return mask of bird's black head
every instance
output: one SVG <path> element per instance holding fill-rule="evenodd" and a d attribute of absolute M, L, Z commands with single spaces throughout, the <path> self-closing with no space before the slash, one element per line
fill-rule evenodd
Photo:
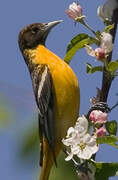
<path fill-rule="evenodd" d="M 19 40 L 18 38 L 19 46 L 22 52 L 26 49 L 31 49 L 36 47 L 40 44 L 45 45 L 45 41 L 48 34 L 53 27 L 63 21 L 60 20 L 59 21 L 55 21 L 47 23 L 36 23 L 29 25 L 25 27 L 24 28 L 19 34 Z"/>

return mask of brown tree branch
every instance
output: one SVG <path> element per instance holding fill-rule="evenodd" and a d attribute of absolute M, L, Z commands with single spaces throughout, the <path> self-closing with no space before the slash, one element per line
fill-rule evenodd
<path fill-rule="evenodd" d="M 104 66 L 103 78 L 102 79 L 102 84 L 100 96 L 100 101 L 107 102 L 107 100 L 109 92 L 112 82 L 114 78 L 113 77 L 105 68 Z M 113 39 L 113 43 L 114 43 L 116 35 L 117 28 L 118 18 L 118 9 L 115 9 L 113 13 L 112 21 L 111 24 L 114 24 L 114 28 L 110 31 L 111 36 L 112 34 Z M 107 60 L 107 62 L 110 62 L 112 59 L 112 52 L 111 52 L 108 57 Z"/>

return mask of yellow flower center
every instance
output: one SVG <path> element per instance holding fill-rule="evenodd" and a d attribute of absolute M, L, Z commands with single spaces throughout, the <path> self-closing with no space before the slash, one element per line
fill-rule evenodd
<path fill-rule="evenodd" d="M 86 145 L 86 143 L 80 142 L 81 143 L 77 145 L 79 146 L 81 150 L 85 149 Z"/>

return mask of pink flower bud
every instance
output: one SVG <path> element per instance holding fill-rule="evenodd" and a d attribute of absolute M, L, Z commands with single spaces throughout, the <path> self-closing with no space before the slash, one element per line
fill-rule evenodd
<path fill-rule="evenodd" d="M 96 47 L 95 52 L 96 59 L 101 60 L 105 58 L 105 50 L 101 48 L 97 48 Z"/>
<path fill-rule="evenodd" d="M 67 11 L 66 9 L 66 13 L 71 19 L 75 20 L 80 17 L 82 16 L 82 7 L 76 3 L 74 1 L 73 3 L 69 5 L 69 9 Z"/>
<path fill-rule="evenodd" d="M 91 123 L 99 124 L 103 124 L 107 122 L 108 118 L 108 114 L 99 110 L 93 110 L 90 114 L 89 119 L 93 122 Z"/>
<path fill-rule="evenodd" d="M 96 133 L 97 137 L 102 137 L 106 135 L 106 129 L 102 127 L 98 129 L 97 129 Z"/>

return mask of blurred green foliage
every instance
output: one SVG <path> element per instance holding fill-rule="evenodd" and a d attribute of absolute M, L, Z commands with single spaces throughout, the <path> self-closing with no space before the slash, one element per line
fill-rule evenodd
<path fill-rule="evenodd" d="M 6 100 L 6 98 L 1 95 L 0 96 L 0 128 L 2 128 L 11 123 L 14 118 L 13 119 L 14 114 L 12 109 L 8 100 Z"/>
<path fill-rule="evenodd" d="M 26 130 L 25 128 L 25 132 L 22 132 L 22 138 L 21 143 L 23 144 L 20 144 L 20 150 L 19 154 L 20 152 L 20 157 L 22 160 L 26 160 L 27 163 L 27 159 L 29 162 L 30 157 L 33 156 L 34 156 L 35 160 L 37 157 L 39 160 L 39 140 L 38 131 L 38 127 L 36 127 L 36 125 L 38 126 L 38 122 L 37 124 L 31 123 L 33 124 L 29 125 L 29 128 L 28 126 Z"/>

